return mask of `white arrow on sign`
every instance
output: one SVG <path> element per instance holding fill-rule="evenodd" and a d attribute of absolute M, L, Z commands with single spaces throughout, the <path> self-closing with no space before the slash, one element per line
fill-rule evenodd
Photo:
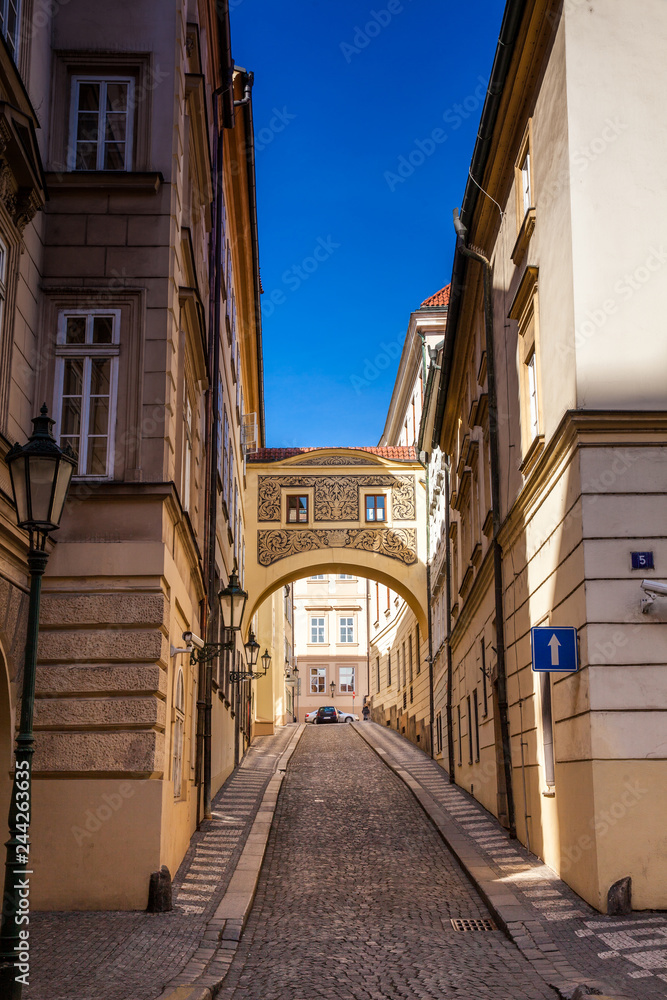
<path fill-rule="evenodd" d="M 555 666 L 559 665 L 559 648 L 561 644 L 557 638 L 555 634 L 553 634 L 548 644 L 551 650 L 551 665 Z"/>

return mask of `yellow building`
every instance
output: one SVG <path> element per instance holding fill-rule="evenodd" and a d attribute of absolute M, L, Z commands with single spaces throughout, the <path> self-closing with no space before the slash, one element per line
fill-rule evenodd
<path fill-rule="evenodd" d="M 374 721 L 390 726 L 432 755 L 436 740 L 433 712 L 433 679 L 429 630 L 421 629 L 413 610 L 389 587 L 376 582 L 370 584 L 370 616 L 371 716 Z M 380 446 L 414 448 L 415 459 L 419 460 L 418 440 L 432 355 L 444 334 L 450 290 L 446 286 L 428 298 L 411 314 Z M 428 469 L 424 467 L 418 487 L 427 501 L 430 494 Z M 426 544 L 428 557 L 430 542 L 427 533 Z M 427 511 L 425 528 L 430 530 Z"/>
<path fill-rule="evenodd" d="M 506 12 L 463 203 L 439 385 L 424 423 L 433 428 L 431 470 L 447 481 L 448 530 L 433 551 L 432 575 L 441 576 L 449 547 L 449 598 L 444 609 L 444 630 L 451 659 L 449 683 L 437 685 L 435 712 L 444 722 L 443 762 L 451 761 L 454 777 L 589 902 L 604 912 L 611 884 L 630 875 L 634 908 L 663 908 L 667 903 L 665 652 L 667 603 L 655 590 L 642 608 L 642 578 L 664 580 L 665 408 L 666 341 L 659 333 L 663 315 L 662 244 L 667 218 L 664 173 L 665 130 L 644 125 L 661 119 L 660 87 L 644 84 L 664 77 L 663 48 L 667 11 L 657 0 L 644 5 L 639 23 L 632 7 L 618 0 L 599 5 L 510 0 Z M 579 671 L 537 673 L 532 670 L 531 628 L 573 626 L 579 631 Z M 486 312 L 483 284 L 486 269 L 490 292 Z M 443 617 L 442 588 L 434 614 Z"/>
<path fill-rule="evenodd" d="M 31 418 L 46 399 L 59 441 L 74 448 L 78 462 L 63 521 L 44 577 L 35 716 L 31 906 L 38 909 L 145 909 L 150 874 L 165 863 L 175 873 L 195 828 L 250 737 L 248 686 L 231 687 L 228 674 L 243 648 L 203 669 L 178 650 L 186 628 L 210 640 L 218 638 L 217 591 L 226 583 L 235 558 L 244 569 L 243 476 L 245 453 L 263 442 L 261 347 L 250 74 L 232 66 L 227 4 L 202 3 L 189 8 L 139 0 L 123 18 L 107 4 L 75 1 L 54 10 L 49 30 L 29 31 L 30 6 L 25 4 L 3 76 L 3 114 L 9 114 L 13 216 L 0 208 L 2 316 L 2 455 L 12 440 L 26 441 Z M 0 593 L 4 602 L 0 691 L 0 810 L 5 813 L 25 633 L 26 537 L 15 528 L 4 459 L 2 465 Z M 25 92 L 44 115 L 40 132 Z"/>

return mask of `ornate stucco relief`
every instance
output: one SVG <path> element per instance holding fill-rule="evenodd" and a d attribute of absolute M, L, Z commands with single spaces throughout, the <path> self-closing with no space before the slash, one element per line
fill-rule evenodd
<path fill-rule="evenodd" d="M 279 560 L 292 555 L 324 548 L 337 547 L 373 552 L 399 561 L 407 565 L 417 562 L 416 545 L 416 532 L 414 528 L 371 528 L 325 529 L 291 528 L 289 529 L 267 529 L 258 531 L 258 563 L 263 566 L 268 566 Z"/>
<path fill-rule="evenodd" d="M 295 466 L 316 466 L 320 467 L 335 466 L 353 466 L 370 465 L 377 466 L 379 463 L 367 458 L 354 458 L 346 456 L 329 456 L 327 457 L 306 459 L 298 462 L 292 463 Z"/>
<path fill-rule="evenodd" d="M 392 515 L 394 520 L 416 520 L 415 484 L 413 475 L 361 475 L 322 476 L 259 476 L 258 481 L 258 521 L 281 521 L 281 488 L 305 488 L 314 487 L 314 521 L 358 521 L 360 508 L 360 489 L 371 487 L 390 487 L 392 491 Z"/>

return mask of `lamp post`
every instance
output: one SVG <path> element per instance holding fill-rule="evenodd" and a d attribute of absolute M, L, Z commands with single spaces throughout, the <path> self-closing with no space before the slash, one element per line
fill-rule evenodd
<path fill-rule="evenodd" d="M 240 586 L 237 567 L 235 561 L 227 586 L 219 592 L 223 628 L 229 639 L 220 643 L 205 643 L 198 647 L 192 647 L 190 652 L 192 664 L 209 662 L 225 650 L 234 650 L 236 646 L 236 633 L 240 632 L 248 595 Z M 255 671 L 261 646 L 256 641 L 253 631 L 250 630 L 248 640 L 244 645 L 248 670 L 230 670 L 230 682 L 237 684 L 235 743 L 235 765 L 239 759 L 239 722 L 240 682 L 264 677 L 269 669 L 271 657 L 267 649 L 262 657 L 263 673 Z M 188 632 L 183 635 L 187 642 Z"/>
<path fill-rule="evenodd" d="M 47 563 L 46 541 L 50 533 L 58 528 L 75 464 L 75 458 L 70 449 L 61 450 L 50 431 L 54 421 L 48 415 L 47 406 L 43 405 L 39 416 L 33 419 L 34 431 L 25 446 L 15 444 L 7 455 L 18 525 L 29 532 L 28 568 L 30 577 L 30 591 L 19 731 L 16 741 L 15 768 L 9 815 L 9 839 L 6 843 L 5 875 L 0 940 L 0 995 L 7 1000 L 20 1000 L 23 982 L 27 982 L 28 965 L 20 960 L 23 950 L 28 951 L 27 926 L 29 877 L 29 830 L 31 815 L 31 768 L 34 749 L 33 722 L 41 584 Z"/>
<path fill-rule="evenodd" d="M 330 684 L 331 697 L 332 699 L 334 698 L 335 686 L 335 682 L 332 680 Z"/>
<path fill-rule="evenodd" d="M 295 692 L 295 716 L 294 721 L 298 723 L 299 697 L 299 669 L 297 664 L 295 663 L 293 672 L 295 679 L 295 684 L 294 688 Z"/>

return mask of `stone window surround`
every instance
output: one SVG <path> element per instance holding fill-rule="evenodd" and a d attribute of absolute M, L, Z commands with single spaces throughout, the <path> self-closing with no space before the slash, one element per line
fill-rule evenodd
<path fill-rule="evenodd" d="M 508 313 L 508 318 L 518 322 L 517 353 L 517 361 L 520 391 L 520 414 L 522 463 L 519 471 L 528 476 L 544 446 L 541 381 L 538 267 L 527 266 Z M 528 367 L 532 358 L 537 399 L 537 433 L 534 433 L 530 402 L 529 372 Z"/>
<path fill-rule="evenodd" d="M 142 390 L 145 293 L 140 289 L 123 289 L 117 292 L 108 286 L 93 286 L 89 288 L 53 287 L 44 289 L 42 332 L 35 363 L 38 398 L 54 400 L 57 346 L 58 314 L 70 310 L 120 310 L 120 326 L 116 420 L 113 465 L 115 481 L 136 482 L 141 480 L 142 427 L 146 402 L 153 421 L 166 418 L 164 400 L 144 400 Z"/>
<path fill-rule="evenodd" d="M 54 52 L 54 85 L 52 91 L 52 107 L 50 117 L 52 128 L 48 152 L 47 169 L 54 172 L 71 172 L 69 150 L 74 78 L 79 76 L 112 77 L 131 78 L 134 82 L 133 93 L 128 110 L 132 111 L 132 124 L 131 131 L 132 153 L 130 172 L 149 170 L 152 93 L 160 81 L 152 71 L 152 57 L 150 53 L 112 52 L 93 52 L 86 50 L 61 50 Z M 109 173 L 121 175 L 127 171 L 113 171 Z"/>

